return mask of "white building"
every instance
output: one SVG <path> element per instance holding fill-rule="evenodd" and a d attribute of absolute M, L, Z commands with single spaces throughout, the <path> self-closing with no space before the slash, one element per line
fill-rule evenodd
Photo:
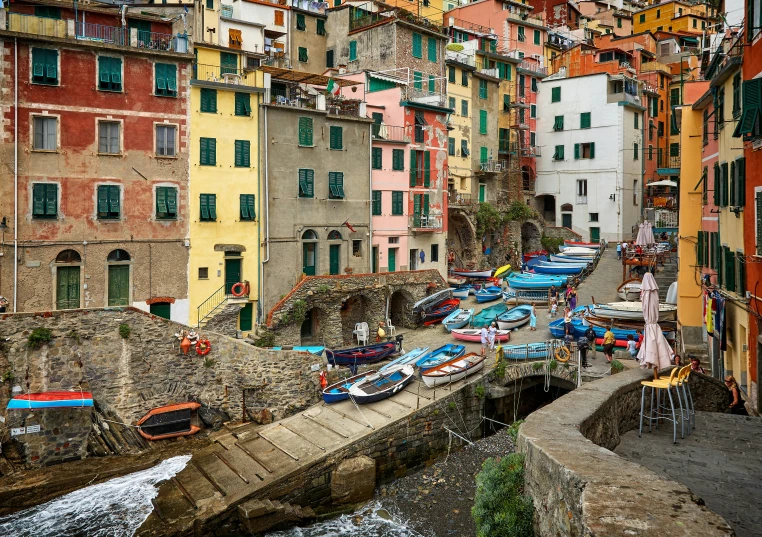
<path fill-rule="evenodd" d="M 612 242 L 629 236 L 640 215 L 641 203 L 639 196 L 643 174 L 643 118 L 645 109 L 641 104 L 641 88 L 637 80 L 619 75 L 599 74 L 568 78 L 564 70 L 540 82 L 538 108 L 543 111 L 537 123 L 537 144 L 543 147 L 537 166 L 536 196 L 546 219 L 558 226 L 567 227 L 582 235 L 585 240 L 597 241 L 602 238 Z"/>

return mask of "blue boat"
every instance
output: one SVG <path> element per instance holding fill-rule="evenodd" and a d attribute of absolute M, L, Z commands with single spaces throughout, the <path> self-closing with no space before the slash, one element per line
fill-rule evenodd
<path fill-rule="evenodd" d="M 487 289 L 478 291 L 474 294 L 478 303 L 483 303 L 492 301 L 497 300 L 502 297 L 502 291 L 497 288 L 499 290 L 491 291 Z"/>
<path fill-rule="evenodd" d="M 509 279 L 508 281 L 510 289 L 521 290 L 548 290 L 552 286 L 560 288 L 566 285 L 566 283 L 561 284 L 557 281 L 553 280 L 537 279 Z"/>
<path fill-rule="evenodd" d="M 496 319 L 497 316 L 507 310 L 508 308 L 505 304 L 501 303 L 482 309 L 479 313 L 475 314 L 472 320 L 472 326 L 476 328 L 480 328 L 483 326 L 487 326 Z"/>
<path fill-rule="evenodd" d="M 412 365 L 408 364 L 401 368 L 390 372 L 386 374 L 380 373 L 370 376 L 355 384 L 350 389 L 349 394 L 353 401 L 359 404 L 364 404 L 374 402 L 388 398 L 403 390 L 405 386 L 411 382 L 414 376 L 414 369 Z"/>
<path fill-rule="evenodd" d="M 532 305 L 520 305 L 522 306 L 517 306 L 501 314 L 497 318 L 497 324 L 499 329 L 504 330 L 511 330 L 529 322 L 532 309 Z"/>
<path fill-rule="evenodd" d="M 570 275 L 579 274 L 585 267 L 566 264 L 555 264 L 553 265 L 549 264 L 547 265 L 536 265 L 534 268 L 535 272 L 542 274 L 563 274 Z"/>
<path fill-rule="evenodd" d="M 349 390 L 351 386 L 363 380 L 367 377 L 376 373 L 375 371 L 371 370 L 347 378 L 326 387 L 322 392 L 324 402 L 329 404 L 345 400 L 349 398 Z"/>
<path fill-rule="evenodd" d="M 551 255 L 550 262 L 560 263 L 564 263 L 579 264 L 588 265 L 594 261 L 591 259 L 581 258 L 577 258 L 569 256 L 561 255 Z"/>
<path fill-rule="evenodd" d="M 442 363 L 461 356 L 465 353 L 465 348 L 463 345 L 451 344 L 447 344 L 425 355 L 416 362 L 416 366 L 423 371 L 436 366 Z"/>
<path fill-rule="evenodd" d="M 569 278 L 569 276 L 561 275 L 554 275 L 525 272 L 515 273 L 511 274 L 510 279 L 513 280 L 547 281 L 551 281 L 560 285 L 565 285 Z"/>
<path fill-rule="evenodd" d="M 563 316 L 550 322 L 548 326 L 551 333 L 555 338 L 563 338 L 565 335 L 564 321 Z"/>
<path fill-rule="evenodd" d="M 378 372 L 385 372 L 393 369 L 397 369 L 408 364 L 412 364 L 430 350 L 429 347 L 423 347 L 414 349 L 385 365 L 380 368 Z"/>
<path fill-rule="evenodd" d="M 540 342 L 521 345 L 516 345 L 502 346 L 505 359 L 521 360 L 519 359 L 543 359 L 547 357 L 548 353 L 548 346 L 546 342 Z"/>
<path fill-rule="evenodd" d="M 281 346 L 275 346 L 270 349 L 279 351 L 282 350 L 290 350 L 302 352 L 307 352 L 316 356 L 321 356 L 326 348 L 323 346 L 298 346 L 288 347 L 285 349 Z"/>
<path fill-rule="evenodd" d="M 442 324 L 449 333 L 454 328 L 462 328 L 469 324 L 473 316 L 474 310 L 473 308 L 467 310 L 463 309 L 459 309 L 455 311 L 443 320 Z"/>

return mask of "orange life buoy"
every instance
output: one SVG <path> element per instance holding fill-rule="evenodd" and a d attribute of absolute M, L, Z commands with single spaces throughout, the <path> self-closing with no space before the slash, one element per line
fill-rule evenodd
<path fill-rule="evenodd" d="M 320 378 L 320 384 L 322 389 L 325 389 L 328 385 L 326 372 L 325 371 L 321 371 L 319 376 Z"/>
<path fill-rule="evenodd" d="M 211 350 L 211 345 L 208 339 L 200 339 L 196 344 L 195 348 L 198 355 L 203 356 L 207 355 Z"/>
<path fill-rule="evenodd" d="M 241 297 L 245 295 L 246 293 L 246 284 L 242 282 L 237 282 L 232 286 L 231 290 L 231 294 L 236 297 Z M 239 289 L 238 291 L 236 290 Z"/>

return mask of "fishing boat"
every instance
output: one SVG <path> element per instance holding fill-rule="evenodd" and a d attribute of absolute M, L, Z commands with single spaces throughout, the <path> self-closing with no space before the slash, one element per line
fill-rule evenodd
<path fill-rule="evenodd" d="M 587 242 L 579 241 L 564 240 L 564 245 L 568 247 L 579 247 L 592 249 L 599 250 L 601 247 L 600 243 Z"/>
<path fill-rule="evenodd" d="M 520 290 L 542 290 L 547 291 L 550 287 L 555 286 L 558 288 L 562 288 L 566 286 L 567 282 L 567 278 L 542 277 L 542 275 L 537 274 L 541 277 L 534 278 L 518 277 L 512 277 L 508 279 L 509 288 Z"/>
<path fill-rule="evenodd" d="M 422 318 L 424 326 L 430 326 L 439 322 L 444 318 L 448 316 L 457 309 L 461 300 L 453 298 L 444 301 L 434 308 L 422 313 Z"/>
<path fill-rule="evenodd" d="M 627 336 L 630 335 L 637 341 L 638 336 L 635 329 L 626 329 L 614 327 L 612 326 L 611 330 L 617 340 L 627 340 Z M 582 319 L 574 318 L 572 321 L 572 327 L 575 337 L 579 337 L 583 335 L 589 326 L 585 325 Z M 591 325 L 596 336 L 602 338 L 606 332 L 606 328 Z M 663 331 L 665 337 L 672 338 L 672 331 Z"/>
<path fill-rule="evenodd" d="M 641 301 L 633 301 L 631 302 L 619 302 L 603 304 L 596 304 L 595 311 L 596 316 L 600 317 L 616 319 L 643 320 L 643 306 Z M 659 304 L 659 322 L 675 320 L 677 308 L 676 305 L 668 304 Z"/>
<path fill-rule="evenodd" d="M 50 392 L 31 393 L 13 396 L 7 405 L 6 409 L 35 409 L 58 408 L 80 408 L 93 406 L 93 397 L 91 392 L 79 391 L 48 391 Z"/>
<path fill-rule="evenodd" d="M 467 310 L 462 309 L 458 309 L 442 320 L 442 324 L 448 332 L 455 328 L 462 328 L 468 325 L 472 318 L 475 310 L 472 308 Z"/>
<path fill-rule="evenodd" d="M 640 297 L 642 281 L 638 278 L 634 278 L 624 281 L 617 289 L 617 294 L 622 300 L 629 301 L 634 301 L 639 300 Z"/>
<path fill-rule="evenodd" d="M 414 369 L 412 365 L 408 364 L 401 368 L 384 373 L 380 372 L 366 378 L 350 387 L 349 394 L 352 400 L 359 404 L 365 404 L 385 399 L 390 397 L 403 390 L 405 386 L 411 382 L 414 376 Z"/>
<path fill-rule="evenodd" d="M 384 372 L 395 369 L 398 369 L 407 364 L 413 364 L 422 356 L 429 351 L 429 347 L 421 347 L 412 350 L 383 366 L 379 370 L 379 372 Z"/>
<path fill-rule="evenodd" d="M 475 314 L 471 323 L 473 327 L 479 328 L 483 326 L 487 326 L 496 319 L 497 316 L 508 309 L 506 305 L 501 303 L 483 309 L 478 313 Z"/>
<path fill-rule="evenodd" d="M 511 264 L 507 264 L 503 266 L 496 269 L 493 275 L 494 278 L 499 278 L 503 276 L 511 269 Z"/>
<path fill-rule="evenodd" d="M 482 369 L 484 365 L 485 357 L 472 352 L 463 356 L 445 362 L 422 373 L 422 378 L 425 385 L 431 388 L 440 385 L 456 382 Z"/>
<path fill-rule="evenodd" d="M 349 399 L 349 388 L 356 383 L 359 382 L 367 377 L 376 373 L 376 371 L 370 370 L 344 379 L 328 386 L 322 391 L 324 402 L 330 404 L 344 400 Z"/>
<path fill-rule="evenodd" d="M 484 270 L 455 269 L 454 268 L 451 272 L 456 275 L 463 276 L 468 278 L 483 279 L 488 278 L 492 276 L 492 269 Z"/>
<path fill-rule="evenodd" d="M 478 303 L 483 303 L 492 301 L 497 300 L 502 297 L 502 290 L 499 288 L 488 288 L 476 292 L 475 297 Z"/>
<path fill-rule="evenodd" d="M 503 292 L 503 298 L 506 303 L 525 304 L 540 304 L 547 303 L 549 299 L 547 291 L 543 290 L 533 291 L 513 289 L 509 288 Z"/>
<path fill-rule="evenodd" d="M 520 305 L 522 306 L 517 306 L 501 314 L 497 318 L 497 324 L 499 329 L 504 330 L 510 330 L 523 325 L 529 322 L 533 306 L 529 305 Z"/>
<path fill-rule="evenodd" d="M 326 356 L 329 362 L 334 365 L 339 366 L 361 365 L 366 364 L 375 363 L 396 352 L 398 347 L 395 342 L 386 342 L 366 346 L 347 349 L 333 350 L 325 350 Z"/>
<path fill-rule="evenodd" d="M 316 356 L 321 356 L 326 348 L 323 346 L 275 346 L 269 349 L 278 351 L 283 350 L 291 350 L 301 352 L 307 352 Z"/>
<path fill-rule="evenodd" d="M 552 254 L 550 257 L 550 261 L 556 263 L 563 263 L 580 264 L 589 265 L 594 260 L 590 258 L 577 258 L 569 256 L 565 256 L 560 254 Z"/>
<path fill-rule="evenodd" d="M 555 338 L 562 338 L 566 335 L 565 332 L 564 321 L 563 316 L 559 318 L 554 320 L 549 323 L 548 326 L 551 333 Z"/>
<path fill-rule="evenodd" d="M 471 286 L 465 286 L 457 289 L 453 289 L 452 292 L 453 297 L 458 299 L 463 300 L 467 299 L 471 291 Z"/>
<path fill-rule="evenodd" d="M 466 277 L 453 274 L 449 274 L 447 278 L 447 282 L 452 285 L 462 285 L 466 283 L 467 282 L 467 278 Z"/>
<path fill-rule="evenodd" d="M 533 258 L 547 256 L 548 252 L 545 250 L 538 250 L 536 251 L 530 252 L 523 254 L 523 259 L 525 262 Z"/>
<path fill-rule="evenodd" d="M 419 358 L 414 365 L 423 371 L 430 368 L 452 359 L 462 356 L 465 352 L 465 348 L 463 345 L 453 344 L 446 344 Z"/>
<path fill-rule="evenodd" d="M 595 249 L 579 247 L 561 247 L 560 249 L 563 254 L 575 257 L 594 257 L 598 255 L 599 251 Z"/>
<path fill-rule="evenodd" d="M 543 274 L 560 274 L 573 275 L 578 274 L 584 270 L 584 267 L 580 266 L 558 263 L 560 264 L 534 266 L 534 270 L 538 273 Z"/>
<path fill-rule="evenodd" d="M 414 304 L 412 310 L 414 313 L 418 313 L 427 309 L 433 308 L 440 303 L 451 298 L 452 298 L 452 289 L 448 288 L 428 296 L 422 299 Z"/>
<path fill-rule="evenodd" d="M 513 360 L 528 359 L 543 359 L 548 356 L 549 346 L 546 342 L 541 342 L 537 343 L 534 343 L 519 345 L 502 346 L 504 358 Z"/>
<path fill-rule="evenodd" d="M 202 406 L 196 402 L 186 402 L 188 403 L 173 404 L 160 407 L 151 410 L 137 422 L 138 433 L 145 438 L 153 441 L 192 435 L 199 431 L 200 427 L 194 424 L 194 413 Z"/>
<path fill-rule="evenodd" d="M 450 332 L 456 340 L 471 342 L 481 342 L 481 329 L 454 329 Z M 495 341 L 500 342 L 506 342 L 510 340 L 510 330 L 497 330 L 495 336 Z"/>

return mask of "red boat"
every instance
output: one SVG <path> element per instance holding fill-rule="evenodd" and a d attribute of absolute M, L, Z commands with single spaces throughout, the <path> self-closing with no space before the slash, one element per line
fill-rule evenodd
<path fill-rule="evenodd" d="M 536 251 L 530 252 L 523 254 L 523 260 L 526 262 L 530 260 L 531 259 L 543 256 L 547 256 L 548 252 L 545 250 L 538 250 Z"/>
<path fill-rule="evenodd" d="M 585 242 L 577 241 L 564 240 L 564 245 L 568 247 L 580 247 L 596 249 L 600 249 L 601 246 L 600 243 Z"/>
<path fill-rule="evenodd" d="M 338 366 L 353 366 L 373 363 L 378 362 L 393 353 L 398 352 L 397 343 L 393 342 L 385 342 L 366 346 L 347 349 L 333 350 L 326 349 L 325 353 L 329 363 Z"/>
<path fill-rule="evenodd" d="M 430 326 L 439 322 L 449 315 L 459 307 L 460 303 L 460 299 L 448 299 L 437 305 L 437 307 L 423 314 L 423 324 L 426 326 Z"/>
<path fill-rule="evenodd" d="M 158 440 L 193 435 L 201 429 L 192 423 L 193 419 L 193 414 L 201 405 L 195 402 L 186 402 L 188 403 L 173 404 L 160 407 L 151 410 L 142 418 L 137 423 L 139 434 L 149 440 Z"/>

